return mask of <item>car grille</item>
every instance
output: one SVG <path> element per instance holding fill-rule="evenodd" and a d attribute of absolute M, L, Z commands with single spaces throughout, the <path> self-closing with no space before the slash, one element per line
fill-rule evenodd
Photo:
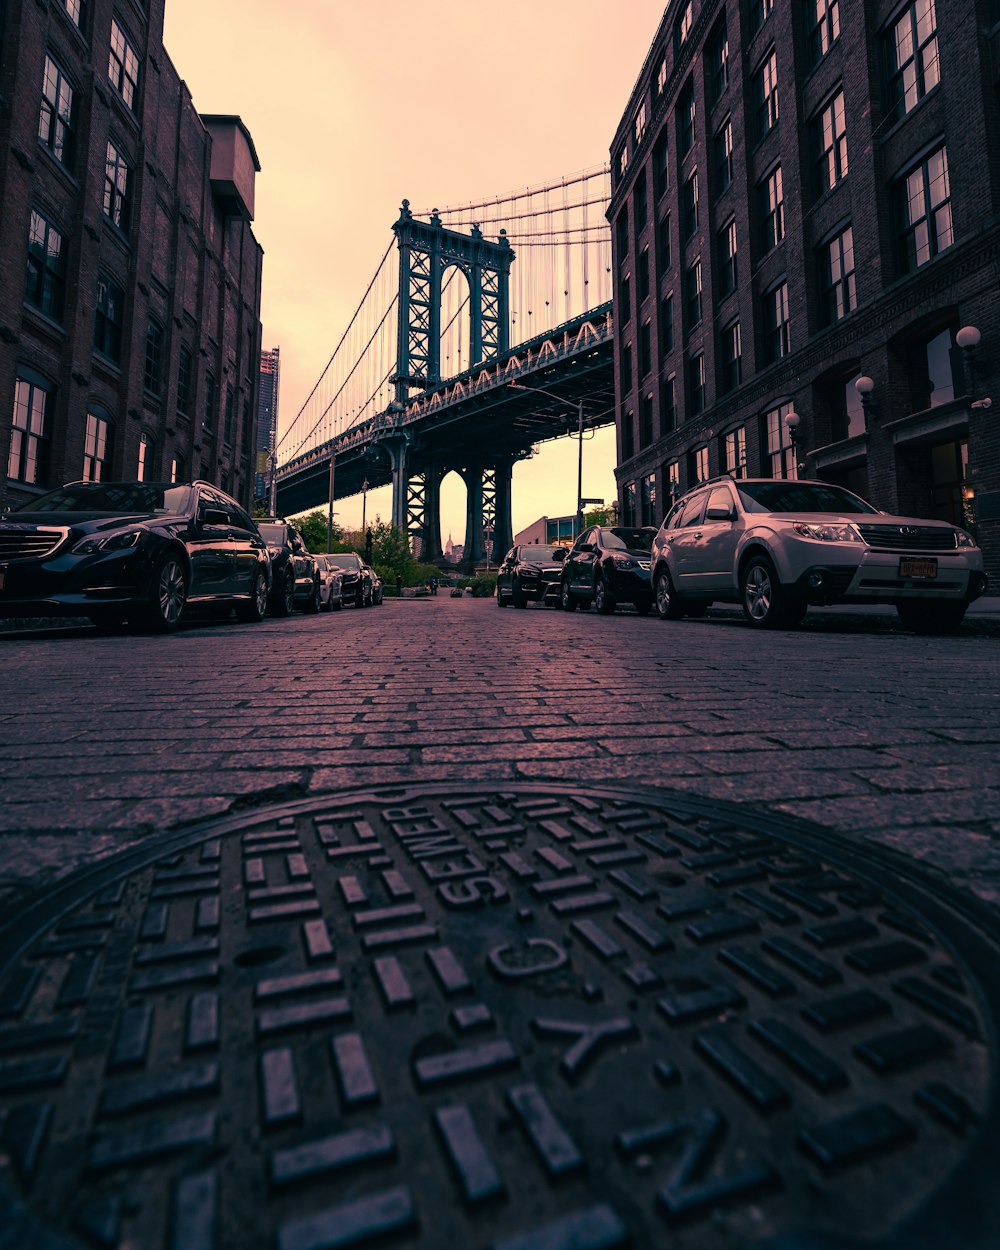
<path fill-rule="evenodd" d="M 69 532 L 66 528 L 40 528 L 33 526 L 14 525 L 0 525 L 0 560 L 42 559 L 49 555 L 59 547 Z"/>
<path fill-rule="evenodd" d="M 651 564 L 649 560 L 637 559 L 636 562 L 640 569 L 647 571 L 649 571 Z"/>
<path fill-rule="evenodd" d="M 957 544 L 955 531 L 939 527 L 862 524 L 857 524 L 857 528 L 865 542 L 872 547 L 893 550 L 954 550 Z"/>

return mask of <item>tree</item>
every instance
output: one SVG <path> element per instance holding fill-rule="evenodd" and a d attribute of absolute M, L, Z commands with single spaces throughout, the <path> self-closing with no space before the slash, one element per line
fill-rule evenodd
<path fill-rule="evenodd" d="M 584 526 L 587 527 L 594 525 L 605 526 L 611 526 L 617 524 L 617 519 L 616 510 L 609 506 L 607 507 L 595 508 L 587 512 L 584 517 Z"/>
<path fill-rule="evenodd" d="M 417 580 L 416 563 L 410 551 L 407 536 L 395 526 L 376 517 L 370 528 L 372 536 L 372 565 L 386 583 L 395 585 L 397 578 L 401 578 L 404 585 L 414 585 Z M 356 549 L 363 557 L 366 536 L 359 533 Z"/>
<path fill-rule="evenodd" d="M 317 509 L 294 522 L 302 534 L 308 550 L 314 553 L 323 553 L 327 550 L 328 516 L 323 510 Z M 334 550 L 341 550 L 342 530 L 335 523 L 333 527 Z"/>

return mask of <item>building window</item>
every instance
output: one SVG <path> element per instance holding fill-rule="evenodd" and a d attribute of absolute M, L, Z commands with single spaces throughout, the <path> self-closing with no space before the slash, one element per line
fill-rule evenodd
<path fill-rule="evenodd" d="M 840 89 L 822 110 L 815 126 L 819 190 L 821 194 L 832 188 L 848 174 L 848 157 L 844 93 Z"/>
<path fill-rule="evenodd" d="M 765 359 L 769 363 L 774 363 L 791 352 L 790 333 L 789 300 L 787 283 L 783 282 L 764 296 Z"/>
<path fill-rule="evenodd" d="M 778 165 L 765 180 L 760 189 L 760 208 L 762 240 L 762 252 L 766 254 L 784 240 L 785 226 L 781 169 Z"/>
<path fill-rule="evenodd" d="M 640 412 L 639 443 L 640 449 L 649 446 L 653 441 L 653 395 L 649 393 L 642 397 Z"/>
<path fill-rule="evenodd" d="M 912 270 L 922 266 L 954 242 L 948 165 L 946 149 L 941 147 L 927 158 L 902 180 L 902 237 L 905 269 Z"/>
<path fill-rule="evenodd" d="M 633 383 L 632 358 L 632 349 L 631 344 L 625 344 L 622 349 L 622 390 L 624 395 L 631 391 Z"/>
<path fill-rule="evenodd" d="M 776 51 L 772 49 L 757 74 L 754 82 L 755 108 L 755 136 L 759 142 L 777 123 L 779 119 Z"/>
<path fill-rule="evenodd" d="M 677 421 L 676 400 L 676 374 L 671 374 L 661 383 L 660 398 L 660 415 L 661 435 L 670 431 L 675 427 Z"/>
<path fill-rule="evenodd" d="M 922 338 L 915 342 L 909 354 L 909 360 L 913 407 L 915 411 L 922 411 L 951 402 L 962 389 L 960 365 L 956 358 L 953 329 L 947 328 L 934 333 L 930 338 Z"/>
<path fill-rule="evenodd" d="M 689 398 L 690 404 L 688 414 L 689 418 L 699 415 L 705 409 L 706 395 L 705 359 L 701 352 L 689 359 Z"/>
<path fill-rule="evenodd" d="M 675 48 L 678 53 L 690 35 L 693 24 L 693 0 L 686 0 L 680 15 L 674 25 L 674 38 Z"/>
<path fill-rule="evenodd" d="M 682 227 L 685 239 L 689 239 L 697 230 L 699 222 L 699 191 L 697 170 L 694 170 L 684 183 L 681 209 Z"/>
<path fill-rule="evenodd" d="M 767 453 L 771 478 L 792 479 L 797 478 L 797 469 L 789 431 L 784 419 L 793 409 L 791 402 L 786 402 L 769 411 L 764 414 Z"/>
<path fill-rule="evenodd" d="M 619 181 L 625 174 L 628 167 L 628 151 L 627 144 L 622 146 L 618 158 L 618 171 Z"/>
<path fill-rule="evenodd" d="M 678 101 L 677 110 L 678 145 L 679 153 L 682 158 L 690 151 L 695 141 L 696 125 L 696 107 L 693 83 L 690 79 L 682 92 Z"/>
<path fill-rule="evenodd" d="M 645 100 L 639 106 L 634 119 L 634 127 L 635 145 L 638 146 L 644 136 L 647 118 Z"/>
<path fill-rule="evenodd" d="M 25 300 L 55 320 L 61 321 L 63 317 L 65 288 L 66 262 L 62 234 L 36 211 L 31 210 L 27 254 L 27 266 Z"/>
<path fill-rule="evenodd" d="M 628 225 L 627 210 L 623 208 L 616 222 L 617 257 L 619 266 L 627 265 L 628 255 Z"/>
<path fill-rule="evenodd" d="M 660 349 L 662 356 L 670 353 L 674 347 L 673 308 L 673 296 L 671 292 L 661 300 L 660 307 L 659 329 L 660 339 Z"/>
<path fill-rule="evenodd" d="M 758 31 L 772 11 L 774 4 L 774 0 L 751 0 L 751 27 L 754 32 Z"/>
<path fill-rule="evenodd" d="M 688 453 L 689 471 L 689 484 L 695 485 L 708 480 L 710 476 L 708 447 L 706 445 L 693 449 Z"/>
<path fill-rule="evenodd" d="M 180 456 L 175 454 L 171 457 L 170 480 L 171 484 L 175 484 L 183 480 L 184 472 L 184 464 L 183 460 Z"/>
<path fill-rule="evenodd" d="M 203 415 L 203 426 L 205 430 L 211 432 L 214 428 L 216 401 L 216 389 L 215 376 L 211 371 L 207 371 L 205 377 L 205 385 Z"/>
<path fill-rule="evenodd" d="M 137 480 L 141 482 L 147 481 L 152 470 L 153 458 L 153 442 L 147 433 L 141 433 L 139 441 L 137 473 Z"/>
<path fill-rule="evenodd" d="M 935 0 L 913 0 L 891 26 L 888 37 L 888 55 L 890 71 L 890 93 L 892 108 L 901 110 L 902 114 L 910 112 L 922 97 L 940 82 L 940 68 L 936 24 Z"/>
<path fill-rule="evenodd" d="M 131 111 L 135 109 L 139 74 L 139 59 L 134 49 L 117 20 L 112 18 L 108 76 L 111 82 Z"/>
<path fill-rule="evenodd" d="M 636 242 L 641 231 L 645 228 L 647 221 L 647 185 L 645 173 L 641 171 L 636 180 L 633 196 L 633 209 L 634 213 Z"/>
<path fill-rule="evenodd" d="M 640 304 L 649 297 L 650 289 L 649 254 L 647 247 L 639 254 L 637 270 L 638 286 L 637 297 Z"/>
<path fill-rule="evenodd" d="M 679 461 L 675 461 L 668 462 L 665 472 L 665 479 L 668 495 L 668 511 L 680 493 L 680 474 Z"/>
<path fill-rule="evenodd" d="M 184 414 L 190 414 L 192 394 L 193 362 L 192 353 L 186 346 L 182 345 L 179 353 L 176 400 L 177 411 Z"/>
<path fill-rule="evenodd" d="M 656 514 L 656 493 L 655 474 L 650 474 L 642 478 L 641 506 L 640 525 L 649 527 L 658 525 L 658 518 Z"/>
<path fill-rule="evenodd" d="M 619 285 L 618 315 L 620 327 L 623 332 L 631 318 L 631 288 L 630 275 L 627 273 L 622 276 Z"/>
<path fill-rule="evenodd" d="M 224 418 L 224 440 L 227 445 L 232 445 L 234 441 L 235 427 L 235 395 L 231 387 L 226 387 Z"/>
<path fill-rule="evenodd" d="M 121 345 L 124 295 L 122 290 L 108 276 L 101 274 L 98 280 L 94 343 L 95 350 L 114 361 L 119 363 L 121 356 Z"/>
<path fill-rule="evenodd" d="M 636 526 L 637 508 L 637 490 L 635 481 L 625 483 L 623 494 L 623 522 L 626 527 L 632 527 Z"/>
<path fill-rule="evenodd" d="M 727 118 L 714 138 L 716 183 L 716 194 L 720 195 L 729 188 L 733 179 L 733 128 L 731 118 Z"/>
<path fill-rule="evenodd" d="M 635 452 L 634 437 L 634 413 L 630 410 L 626 410 L 622 423 L 621 431 L 622 445 L 622 459 L 626 461 L 632 458 Z"/>
<path fill-rule="evenodd" d="M 106 168 L 103 209 L 105 215 L 120 229 L 125 232 L 129 230 L 130 208 L 130 167 L 124 155 L 113 142 L 109 141 L 107 145 Z"/>
<path fill-rule="evenodd" d="M 702 320 L 702 268 L 700 258 L 696 258 L 687 272 L 686 279 L 686 302 L 687 328 L 688 332 Z"/>
<path fill-rule="evenodd" d="M 64 6 L 67 13 L 76 26 L 82 31 L 85 17 L 85 9 L 84 0 L 63 0 Z"/>
<path fill-rule="evenodd" d="M 709 45 L 708 56 L 709 77 L 711 85 L 711 98 L 713 105 L 719 102 L 729 87 L 729 45 L 727 31 L 724 24 Z"/>
<path fill-rule="evenodd" d="M 18 377 L 15 382 L 13 415 L 7 471 L 7 478 L 32 486 L 47 485 L 49 437 L 48 408 L 51 394 L 41 384 Z"/>
<path fill-rule="evenodd" d="M 848 226 L 823 248 L 823 274 L 825 293 L 825 310 L 827 323 L 832 323 L 841 319 L 857 308 L 857 300 L 852 227 Z"/>
<path fill-rule="evenodd" d="M 55 158 L 68 167 L 72 166 L 75 153 L 76 108 L 76 95 L 60 66 L 47 54 L 44 63 L 43 82 L 39 121 L 39 139 L 52 153 Z"/>
<path fill-rule="evenodd" d="M 111 422 L 104 417 L 92 412 L 87 412 L 82 480 L 98 482 L 107 480 L 110 474 L 111 436 Z"/>
<path fill-rule="evenodd" d="M 651 372 L 652 366 L 651 343 L 651 329 L 650 322 L 646 321 L 640 328 L 639 343 L 639 378 L 644 378 Z"/>
<path fill-rule="evenodd" d="M 724 465 L 724 471 L 739 479 L 747 476 L 746 452 L 746 431 L 745 426 L 740 426 L 724 435 L 722 448 Z"/>
<path fill-rule="evenodd" d="M 658 274 L 662 275 L 671 267 L 672 259 L 670 227 L 671 227 L 671 217 L 668 212 L 659 222 L 657 234 L 657 264 Z"/>
<path fill-rule="evenodd" d="M 827 391 L 831 422 L 831 437 L 833 441 L 842 441 L 863 434 L 866 427 L 865 416 L 861 398 L 854 383 L 861 374 L 856 374 L 845 382 L 838 383 Z"/>
<path fill-rule="evenodd" d="M 156 322 L 150 321 L 147 326 L 145 349 L 144 386 L 146 390 L 156 395 L 161 394 L 162 384 L 162 370 L 164 335 L 162 328 Z"/>
<path fill-rule="evenodd" d="M 669 173 L 669 150 L 666 130 L 664 128 L 653 147 L 652 158 L 654 195 L 657 200 L 665 194 L 669 187 L 670 182 Z"/>
<path fill-rule="evenodd" d="M 807 14 L 811 23 L 808 35 L 808 50 L 811 64 L 816 65 L 823 59 L 840 35 L 839 0 L 807 0 Z"/>
<path fill-rule="evenodd" d="M 656 82 L 656 93 L 657 97 L 661 96 L 665 88 L 667 77 L 667 65 L 666 58 L 662 57 L 657 71 Z"/>
<path fill-rule="evenodd" d="M 737 321 L 722 331 L 721 338 L 722 371 L 721 373 L 722 389 L 724 393 L 730 392 L 740 385 L 742 380 L 741 357 L 741 336 L 740 325 Z"/>
<path fill-rule="evenodd" d="M 737 288 L 738 280 L 737 257 L 737 242 L 736 223 L 734 218 L 719 234 L 719 295 L 723 298 L 733 293 Z"/>

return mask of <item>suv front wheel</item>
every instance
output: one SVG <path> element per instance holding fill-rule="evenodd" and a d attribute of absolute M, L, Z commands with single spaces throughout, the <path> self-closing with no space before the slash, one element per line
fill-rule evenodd
<path fill-rule="evenodd" d="M 766 556 L 757 555 L 750 558 L 741 575 L 740 592 L 744 614 L 751 627 L 765 629 L 791 628 L 800 623 L 807 609 L 806 602 L 781 585 L 773 565 Z"/>
<path fill-rule="evenodd" d="M 562 610 L 569 612 L 575 611 L 577 607 L 576 601 L 572 595 L 569 588 L 568 582 L 564 580 L 561 585 L 560 598 L 560 603 Z"/>
<path fill-rule="evenodd" d="M 679 599 L 674 590 L 671 577 L 667 569 L 662 569 L 656 574 L 655 585 L 655 602 L 658 615 L 661 619 L 674 621 L 682 619 L 684 610 Z"/>

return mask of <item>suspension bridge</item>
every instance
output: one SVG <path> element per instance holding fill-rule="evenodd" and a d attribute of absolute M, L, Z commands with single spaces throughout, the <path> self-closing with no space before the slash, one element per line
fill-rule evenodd
<path fill-rule="evenodd" d="M 414 213 L 405 199 L 389 244 L 359 304 L 310 394 L 278 442 L 276 480 L 278 513 L 288 516 L 377 486 L 392 485 L 392 519 L 427 561 L 441 557 L 440 484 L 452 470 L 464 479 L 467 499 L 465 558 L 481 560 L 489 537 L 498 552 L 512 545 L 511 488 L 513 467 L 543 441 L 588 431 L 614 422 L 613 344 L 610 229 L 605 215 L 610 193 L 607 166 L 488 201 Z"/>

